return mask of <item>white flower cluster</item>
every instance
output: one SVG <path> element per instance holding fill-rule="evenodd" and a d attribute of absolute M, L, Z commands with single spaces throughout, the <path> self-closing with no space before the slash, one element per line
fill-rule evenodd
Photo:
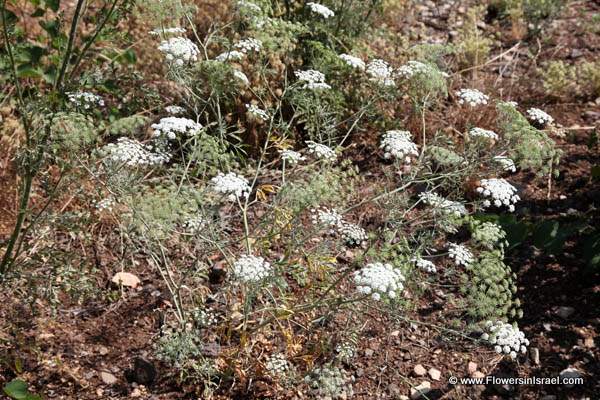
<path fill-rule="evenodd" d="M 428 260 L 426 260 L 420 257 L 417 257 L 413 258 L 413 262 L 415 262 L 416 266 L 421 269 L 429 273 L 433 273 L 437 272 L 437 270 L 436 265 L 432 262 Z"/>
<path fill-rule="evenodd" d="M 335 349 L 337 354 L 338 359 L 345 362 L 349 362 L 356 354 L 356 345 L 349 341 L 345 341 L 338 344 Z"/>
<path fill-rule="evenodd" d="M 295 165 L 301 161 L 307 159 L 298 152 L 291 150 L 287 149 L 285 150 L 281 150 L 280 153 L 282 160 L 283 160 L 290 165 Z"/>
<path fill-rule="evenodd" d="M 201 327 L 209 327 L 216 324 L 218 321 L 217 316 L 211 312 L 201 308 L 198 308 L 192 311 L 193 317 L 197 324 Z"/>
<path fill-rule="evenodd" d="M 241 52 L 236 50 L 231 50 L 233 51 L 229 51 L 219 54 L 215 59 L 215 60 L 220 62 L 231 61 L 236 61 L 240 60 L 244 58 L 244 53 Z"/>
<path fill-rule="evenodd" d="M 198 216 L 193 216 L 195 217 L 191 217 L 184 221 L 183 226 L 186 232 L 193 233 L 199 233 L 205 227 L 206 223 L 206 222 L 202 217 Z"/>
<path fill-rule="evenodd" d="M 454 201 L 448 200 L 434 192 L 423 192 L 419 194 L 419 198 L 426 204 L 430 205 L 436 209 L 436 211 L 440 211 L 447 214 L 451 214 L 458 217 L 468 214 L 466 208 L 462 203 Z"/>
<path fill-rule="evenodd" d="M 252 38 L 247 38 L 236 43 L 234 47 L 243 53 L 255 52 L 259 53 L 262 48 L 262 43 L 260 40 Z"/>
<path fill-rule="evenodd" d="M 324 89 L 331 89 L 331 86 L 325 83 L 325 75 L 319 71 L 313 70 L 307 70 L 303 71 L 295 71 L 295 75 L 299 82 L 303 82 L 304 84 L 301 89 L 317 90 Z"/>
<path fill-rule="evenodd" d="M 185 113 L 186 110 L 183 107 L 175 105 L 173 105 L 165 107 L 165 110 L 168 114 L 173 115 L 180 115 L 184 113 Z"/>
<path fill-rule="evenodd" d="M 238 199 L 245 198 L 248 196 L 251 189 L 248 180 L 242 176 L 236 174 L 232 172 L 226 174 L 220 173 L 211 179 L 211 183 L 213 184 L 213 188 L 215 192 L 227 195 L 227 199 L 230 201 L 235 201 Z"/>
<path fill-rule="evenodd" d="M 324 207 L 317 209 L 311 209 L 311 220 L 314 225 L 321 226 L 327 228 L 331 234 L 335 234 L 339 226 L 343 223 L 343 218 L 335 209 L 331 209 Z"/>
<path fill-rule="evenodd" d="M 376 82 L 384 86 L 396 86 L 392 76 L 393 74 L 393 69 L 388 63 L 383 60 L 379 59 L 374 59 L 368 63 L 366 73 L 370 76 L 372 81 Z"/>
<path fill-rule="evenodd" d="M 168 162 L 170 158 L 169 154 L 155 152 L 148 146 L 131 139 L 122 137 L 118 139 L 116 143 L 112 143 L 108 144 L 102 148 L 101 152 L 107 156 L 107 159 L 111 162 L 119 164 L 123 163 L 124 164 L 131 167 L 136 166 L 156 166 Z"/>
<path fill-rule="evenodd" d="M 418 61 L 408 61 L 407 63 L 401 66 L 396 70 L 396 74 L 402 78 L 409 79 L 418 74 L 429 72 L 430 68 L 428 65 Z"/>
<path fill-rule="evenodd" d="M 339 55 L 340 60 L 341 59 L 349 66 L 353 68 L 361 70 L 365 70 L 366 66 L 365 62 L 361 59 L 357 57 L 350 55 L 346 54 L 343 54 Z"/>
<path fill-rule="evenodd" d="M 472 128 L 469 132 L 470 137 L 477 137 L 489 139 L 494 140 L 498 140 L 498 136 L 494 131 L 488 130 L 482 128 L 474 127 L 476 128 Z"/>
<path fill-rule="evenodd" d="M 514 360 L 517 356 L 518 352 L 525 354 L 530 341 L 525 338 L 524 333 L 512 325 L 501 321 L 491 322 L 493 321 L 486 321 L 486 327 L 490 333 L 483 333 L 480 339 L 487 341 L 494 346 L 495 351 L 500 354 L 508 355 Z"/>
<path fill-rule="evenodd" d="M 233 76 L 237 79 L 244 85 L 246 85 L 246 86 L 250 84 L 249 80 L 245 73 L 236 69 L 234 69 L 233 72 Z"/>
<path fill-rule="evenodd" d="M 449 243 L 449 257 L 453 259 L 455 264 L 460 265 L 468 266 L 474 259 L 473 253 L 465 246 L 458 244 L 453 243 Z"/>
<path fill-rule="evenodd" d="M 391 130 L 384 133 L 380 146 L 384 151 L 384 158 L 387 159 L 394 158 L 402 160 L 407 164 L 411 162 L 411 157 L 417 157 L 419 156 L 417 145 L 412 141 L 412 137 L 410 131 L 396 130 Z"/>
<path fill-rule="evenodd" d="M 157 28 L 149 32 L 150 35 L 157 36 L 162 34 L 164 35 L 185 33 L 186 29 L 179 27 L 175 27 L 171 28 Z"/>
<path fill-rule="evenodd" d="M 243 255 L 233 263 L 233 275 L 239 280 L 246 283 L 257 282 L 269 276 L 272 270 L 270 264 L 264 260 L 264 258 L 251 255 Z"/>
<path fill-rule="evenodd" d="M 393 299 L 397 297 L 403 289 L 403 283 L 405 278 L 399 269 L 395 269 L 391 264 L 377 263 L 369 264 L 361 270 L 354 272 L 354 280 L 357 287 L 357 291 L 362 294 L 371 295 L 372 298 L 377 301 L 383 296 Z"/>
<path fill-rule="evenodd" d="M 174 140 L 180 135 L 191 137 L 197 135 L 202 130 L 203 126 L 199 123 L 187 118 L 171 117 L 161 118 L 159 122 L 151 125 L 153 132 L 152 136 L 155 138 Z"/>
<path fill-rule="evenodd" d="M 490 179 L 481 179 L 479 188 L 477 187 L 476 191 L 486 197 L 490 197 L 490 200 L 485 199 L 483 203 L 483 207 L 490 207 L 493 203 L 496 207 L 507 206 L 510 212 L 515 211 L 515 204 L 521 199 L 517 194 L 517 189 L 505 180 L 501 178 L 492 178 Z"/>
<path fill-rule="evenodd" d="M 164 41 L 159 45 L 158 50 L 165 54 L 166 61 L 173 63 L 177 66 L 182 66 L 186 63 L 195 62 L 199 53 L 198 47 L 189 39 L 182 37 L 175 37 Z"/>
<path fill-rule="evenodd" d="M 108 197 L 96 203 L 96 208 L 100 211 L 112 211 L 113 206 L 117 203 L 116 202 L 112 197 Z"/>
<path fill-rule="evenodd" d="M 316 158 L 321 159 L 327 161 L 334 161 L 337 157 L 335 151 L 329 147 L 323 144 L 317 143 L 313 141 L 306 141 L 305 143 L 307 144 L 309 153 L 314 155 Z"/>
<path fill-rule="evenodd" d="M 472 238 L 476 241 L 484 245 L 489 248 L 493 248 L 493 246 L 499 243 L 501 246 L 505 244 L 504 241 L 506 238 L 506 233 L 501 226 L 495 223 L 491 222 L 486 222 L 477 224 L 472 234 Z"/>
<path fill-rule="evenodd" d="M 259 119 L 265 121 L 269 120 L 269 114 L 264 110 L 253 104 L 246 104 L 245 106 L 250 114 Z"/>
<path fill-rule="evenodd" d="M 68 92 L 67 95 L 69 101 L 77 107 L 82 108 L 85 110 L 88 110 L 96 106 L 103 107 L 105 104 L 103 98 L 95 94 L 87 92 Z"/>
<path fill-rule="evenodd" d="M 254 13 L 258 13 L 262 12 L 262 9 L 256 4 L 250 1 L 240 0 L 236 3 L 238 9 L 240 10 L 249 11 Z"/>
<path fill-rule="evenodd" d="M 283 354 L 276 354 L 270 356 L 265 364 L 265 368 L 271 375 L 278 376 L 284 375 L 289 368 L 289 364 L 287 360 Z"/>
<path fill-rule="evenodd" d="M 554 121 L 553 117 L 548 114 L 542 110 L 537 108 L 531 108 L 526 111 L 526 112 L 529 118 L 529 119 L 542 126 L 544 126 L 548 124 L 550 124 Z"/>
<path fill-rule="evenodd" d="M 359 246 L 366 241 L 368 237 L 366 231 L 361 227 L 355 224 L 350 223 L 346 222 L 342 222 L 338 227 L 338 230 L 342 237 L 345 242 L 350 246 Z"/>
<path fill-rule="evenodd" d="M 458 104 L 467 104 L 473 107 L 481 105 L 485 105 L 488 103 L 489 97 L 478 90 L 474 89 L 461 89 L 454 93 L 459 97 Z"/>
<path fill-rule="evenodd" d="M 332 10 L 325 6 L 321 4 L 312 2 L 308 2 L 307 5 L 311 10 L 314 13 L 321 15 L 322 17 L 326 19 L 334 16 L 335 14 Z"/>
<path fill-rule="evenodd" d="M 516 166 L 514 162 L 511 158 L 504 156 L 496 156 L 492 158 L 494 159 L 493 160 L 501 165 L 504 170 L 508 172 L 516 172 Z"/>

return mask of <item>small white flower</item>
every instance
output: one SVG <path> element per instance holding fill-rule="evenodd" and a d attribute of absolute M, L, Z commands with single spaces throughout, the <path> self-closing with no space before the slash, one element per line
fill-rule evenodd
<path fill-rule="evenodd" d="M 220 173 L 215 177 L 211 179 L 213 186 L 213 191 L 226 195 L 229 201 L 235 201 L 242 198 L 246 198 L 248 196 L 251 189 L 248 180 L 245 178 L 232 172 L 226 174 Z"/>
<path fill-rule="evenodd" d="M 290 165 L 295 165 L 301 161 L 307 159 L 298 152 L 291 150 L 287 149 L 285 150 L 280 150 L 280 154 L 282 159 L 287 163 Z"/>
<path fill-rule="evenodd" d="M 206 222 L 203 217 L 197 216 L 193 216 L 195 217 L 191 217 L 184 221 L 183 226 L 186 232 L 191 233 L 198 233 L 202 231 L 206 224 Z"/>
<path fill-rule="evenodd" d="M 471 137 L 491 139 L 492 140 L 498 140 L 498 136 L 494 131 L 488 130 L 481 128 L 475 127 L 475 128 L 470 129 L 469 134 Z"/>
<path fill-rule="evenodd" d="M 152 137 L 157 138 L 172 140 L 176 139 L 178 135 L 190 137 L 196 136 L 202 130 L 203 126 L 195 121 L 186 118 L 172 117 L 161 118 L 159 122 L 151 125 L 153 132 Z"/>
<path fill-rule="evenodd" d="M 462 203 L 454 201 L 448 200 L 434 192 L 423 192 L 419 194 L 419 197 L 424 203 L 434 207 L 435 210 L 441 212 L 445 214 L 450 214 L 459 217 L 467 214 L 466 207 Z"/>
<path fill-rule="evenodd" d="M 476 188 L 476 191 L 483 196 L 490 199 L 485 199 L 483 203 L 484 207 L 490 207 L 492 204 L 497 207 L 506 206 L 512 213 L 515 209 L 514 203 L 515 205 L 521 198 L 517 195 L 517 189 L 505 180 L 503 179 L 492 178 L 490 179 L 482 179 L 480 182 L 480 186 Z"/>
<path fill-rule="evenodd" d="M 233 74 L 235 78 L 239 80 L 243 85 L 248 86 L 250 83 L 248 77 L 241 71 L 237 70 L 233 70 Z"/>
<path fill-rule="evenodd" d="M 185 33 L 186 29 L 179 27 L 175 27 L 171 28 L 157 28 L 149 32 L 149 34 L 154 36 L 163 35 L 176 34 Z"/>
<path fill-rule="evenodd" d="M 116 201 L 111 197 L 107 197 L 107 198 L 100 200 L 102 201 L 97 202 L 96 207 L 99 211 L 112 211 L 113 207 L 116 203 Z"/>
<path fill-rule="evenodd" d="M 244 58 L 244 53 L 241 52 L 236 50 L 231 50 L 233 51 L 229 51 L 219 54 L 216 58 L 215 56 L 215 60 L 220 62 L 233 61 L 238 61 Z"/>
<path fill-rule="evenodd" d="M 529 344 L 529 340 L 525 338 L 525 334 L 516 327 L 510 324 L 499 321 L 494 322 L 488 321 L 486 327 L 489 333 L 484 333 L 481 337 L 481 339 L 487 341 L 494 346 L 495 351 L 500 354 L 509 355 L 512 359 L 517 358 L 517 352 L 526 353 L 526 348 Z"/>
<path fill-rule="evenodd" d="M 311 218 L 313 224 L 328 229 L 330 234 L 335 234 L 338 228 L 343 222 L 342 216 L 334 209 L 331 209 L 324 207 L 317 209 L 312 209 L 311 212 L 312 213 Z"/>
<path fill-rule="evenodd" d="M 258 282 L 269 276 L 272 271 L 270 264 L 264 260 L 264 258 L 251 255 L 242 255 L 239 259 L 234 262 L 232 271 L 236 279 L 246 283 L 253 283 Z"/>
<path fill-rule="evenodd" d="M 458 244 L 453 243 L 449 243 L 449 257 L 453 259 L 456 265 L 461 265 L 468 266 L 474 259 L 472 252 L 465 246 Z"/>
<path fill-rule="evenodd" d="M 384 151 L 384 159 L 394 158 L 398 159 L 408 164 L 411 162 L 411 157 L 417 157 L 419 156 L 417 145 L 412 141 L 411 132 L 399 130 L 391 130 L 384 133 L 380 146 Z"/>
<path fill-rule="evenodd" d="M 245 105 L 249 113 L 255 117 L 256 118 L 265 121 L 269 120 L 270 117 L 268 113 L 264 110 L 253 104 L 247 104 Z"/>
<path fill-rule="evenodd" d="M 309 153 L 314 155 L 317 158 L 326 161 L 334 161 L 337 157 L 337 156 L 334 150 L 327 146 L 313 141 L 306 141 L 305 143 L 307 144 Z"/>
<path fill-rule="evenodd" d="M 413 262 L 415 262 L 416 266 L 421 269 L 425 271 L 430 273 L 434 273 L 438 271 L 437 270 L 436 265 L 432 262 L 428 260 L 423 259 L 419 257 L 415 257 L 417 258 L 413 258 Z"/>
<path fill-rule="evenodd" d="M 341 59 L 349 66 L 355 69 L 364 70 L 365 70 L 366 66 L 365 62 L 361 59 L 357 57 L 350 55 L 346 54 L 343 54 L 339 55 L 340 60 Z"/>
<path fill-rule="evenodd" d="M 325 83 L 325 75 L 319 71 L 313 70 L 308 70 L 304 71 L 295 71 L 295 76 L 297 77 L 298 81 L 304 83 L 302 89 L 316 90 L 331 89 L 331 86 Z"/>
<path fill-rule="evenodd" d="M 550 124 L 554 121 L 553 117 L 548 114 L 540 109 L 536 108 L 531 108 L 526 111 L 529 118 L 529 119 L 538 124 L 542 126 L 544 126 Z"/>
<path fill-rule="evenodd" d="M 367 64 L 366 73 L 370 76 L 372 81 L 384 86 L 395 86 L 395 83 L 393 79 L 393 69 L 388 63 L 383 60 L 379 59 L 375 59 Z"/>
<path fill-rule="evenodd" d="M 250 1 L 240 0 L 236 3 L 238 10 L 243 11 L 244 11 L 256 14 L 262 12 L 262 9 L 256 4 Z"/>
<path fill-rule="evenodd" d="M 350 223 L 346 222 L 343 222 L 338 225 L 338 230 L 342 237 L 345 243 L 351 246 L 359 246 L 366 241 L 368 237 L 366 231 L 361 227 L 355 224 Z"/>
<path fill-rule="evenodd" d="M 467 104 L 473 107 L 481 105 L 485 105 L 488 103 L 489 97 L 478 90 L 474 89 L 461 89 L 454 93 L 459 97 L 458 104 Z"/>
<path fill-rule="evenodd" d="M 108 144 L 101 149 L 99 153 L 106 155 L 108 162 L 116 164 L 124 164 L 131 167 L 136 166 L 156 166 L 168 162 L 170 157 L 167 153 L 155 152 L 148 146 L 128 138 L 119 138 L 116 143 L 112 143 Z"/>
<path fill-rule="evenodd" d="M 182 37 L 176 37 L 163 41 L 158 48 L 164 54 L 167 61 L 179 67 L 184 65 L 184 64 L 197 61 L 197 57 L 199 53 L 198 47 L 189 39 Z"/>
<path fill-rule="evenodd" d="M 77 107 L 86 110 L 88 110 L 96 106 L 103 107 L 105 104 L 103 99 L 99 96 L 92 93 L 79 91 L 81 92 L 68 92 L 67 96 L 70 102 Z"/>
<path fill-rule="evenodd" d="M 332 10 L 325 6 L 317 3 L 312 2 L 308 2 L 307 5 L 311 10 L 312 12 L 320 15 L 324 18 L 326 19 L 334 16 L 335 14 Z"/>
<path fill-rule="evenodd" d="M 357 287 L 357 291 L 362 294 L 369 295 L 376 301 L 380 300 L 382 296 L 394 299 L 400 294 L 403 289 L 403 283 L 405 279 L 403 275 L 399 269 L 395 269 L 392 265 L 377 262 L 369 264 L 361 270 L 354 272 L 354 280 Z"/>
<path fill-rule="evenodd" d="M 255 52 L 259 53 L 262 48 L 262 43 L 260 40 L 251 38 L 247 38 L 238 42 L 234 45 L 234 47 L 243 53 Z"/>
<path fill-rule="evenodd" d="M 430 72 L 430 68 L 428 65 L 418 61 L 408 61 L 407 64 L 402 65 L 396 70 L 396 74 L 400 77 L 405 79 L 409 79 L 418 74 Z"/>
<path fill-rule="evenodd" d="M 493 160 L 501 165 L 504 170 L 510 172 L 516 172 L 516 166 L 513 160 L 510 158 L 503 156 L 496 156 L 492 158 L 494 159 Z"/>
<path fill-rule="evenodd" d="M 277 354 L 270 356 L 265 365 L 266 370 L 272 375 L 276 376 L 280 376 L 285 374 L 285 372 L 290 368 L 289 363 L 283 354 Z"/>
<path fill-rule="evenodd" d="M 186 110 L 183 107 L 175 105 L 173 105 L 165 107 L 165 111 L 169 114 L 174 115 L 172 116 L 184 114 Z"/>

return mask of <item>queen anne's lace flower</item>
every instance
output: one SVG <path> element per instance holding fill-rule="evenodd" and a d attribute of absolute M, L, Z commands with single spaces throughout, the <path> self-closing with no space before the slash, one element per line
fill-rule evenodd
<path fill-rule="evenodd" d="M 476 191 L 485 197 L 489 197 L 491 199 L 485 199 L 483 203 L 483 207 L 490 207 L 492 204 L 497 207 L 506 206 L 512 213 L 515 209 L 514 205 L 521 199 L 517 194 L 517 189 L 505 180 L 503 179 L 492 178 L 490 179 L 481 179 L 479 188 L 477 187 Z"/>
<path fill-rule="evenodd" d="M 448 200 L 434 192 L 423 192 L 419 194 L 419 197 L 424 203 L 434 207 L 436 211 L 440 211 L 446 214 L 451 214 L 457 217 L 459 217 L 467 214 L 467 210 L 463 204 L 459 202 Z"/>
<path fill-rule="evenodd" d="M 175 27 L 171 28 L 157 28 L 149 32 L 149 34 L 156 36 L 161 35 L 176 34 L 185 33 L 186 29 L 179 27 Z"/>
<path fill-rule="evenodd" d="M 342 237 L 345 242 L 350 246 L 359 246 L 367 240 L 367 234 L 365 230 L 361 227 L 355 224 L 350 223 L 346 222 L 343 222 L 338 225 L 338 230 Z"/>
<path fill-rule="evenodd" d="M 529 345 L 529 340 L 525 338 L 524 333 L 512 325 L 501 321 L 491 322 L 493 321 L 486 321 L 486 328 L 489 333 L 482 334 L 481 339 L 487 341 L 494 346 L 495 351 L 500 354 L 509 355 L 512 359 L 516 359 L 518 352 L 525 354 Z"/>
<path fill-rule="evenodd" d="M 243 59 L 245 54 L 241 52 L 236 50 L 231 50 L 233 51 L 229 51 L 219 54 L 216 58 L 215 56 L 215 60 L 220 62 L 233 61 L 238 61 L 242 59 Z"/>
<path fill-rule="evenodd" d="M 155 152 L 148 146 L 128 138 L 119 138 L 116 143 L 112 143 L 108 144 L 101 149 L 101 153 L 107 155 L 107 160 L 113 163 L 120 164 L 122 163 L 130 167 L 137 166 L 156 166 L 168 162 L 170 158 L 170 155 L 160 152 Z"/>
<path fill-rule="evenodd" d="M 508 243 L 503 242 L 506 238 L 506 233 L 501 226 L 495 223 L 491 222 L 480 222 L 475 225 L 473 230 L 472 235 L 473 240 L 491 249 L 498 244 L 503 245 Z"/>
<path fill-rule="evenodd" d="M 377 263 L 369 264 L 361 270 L 354 272 L 354 279 L 358 292 L 363 294 L 370 295 L 375 300 L 380 300 L 382 296 L 393 299 L 397 297 L 403 289 L 403 283 L 405 279 L 400 270 L 396 269 L 389 264 Z"/>
<path fill-rule="evenodd" d="M 234 47 L 243 53 L 255 52 L 259 53 L 262 48 L 262 43 L 260 40 L 252 38 L 247 38 L 236 43 Z"/>
<path fill-rule="evenodd" d="M 192 311 L 192 315 L 194 320 L 199 327 L 206 328 L 217 324 L 218 320 L 217 316 L 214 313 L 201 308 L 197 308 Z"/>
<path fill-rule="evenodd" d="M 453 243 L 449 243 L 449 257 L 453 259 L 456 265 L 461 265 L 468 266 L 474 259 L 472 252 L 465 246 L 458 244 Z"/>
<path fill-rule="evenodd" d="M 419 268 L 429 273 L 433 273 L 437 272 L 437 270 L 436 265 L 432 262 L 428 260 L 423 259 L 419 257 L 415 257 L 417 258 L 413 258 L 413 260 L 418 268 Z"/>
<path fill-rule="evenodd" d="M 285 374 L 285 373 L 289 368 L 289 364 L 287 360 L 283 354 L 276 354 L 271 356 L 270 356 L 265 365 L 266 370 L 272 375 L 276 376 L 280 376 Z"/>
<path fill-rule="evenodd" d="M 498 136 L 494 131 L 488 130 L 482 128 L 474 127 L 476 128 L 472 128 L 469 132 L 470 137 L 477 137 L 489 139 L 494 140 L 498 140 Z"/>
<path fill-rule="evenodd" d="M 501 165 L 504 170 L 510 172 L 516 172 L 516 166 L 513 160 L 510 158 L 503 156 L 496 156 L 492 158 L 494 159 L 493 160 Z"/>
<path fill-rule="evenodd" d="M 234 69 L 233 72 L 233 76 L 238 80 L 245 86 L 248 86 L 250 83 L 248 77 L 241 71 Z"/>
<path fill-rule="evenodd" d="M 243 255 L 233 263 L 233 273 L 236 279 L 248 283 L 257 282 L 269 276 L 272 271 L 270 264 L 264 260 L 264 258 L 251 255 Z"/>
<path fill-rule="evenodd" d="M 232 172 L 226 174 L 220 173 L 215 177 L 211 179 L 214 191 L 226 195 L 229 201 L 236 201 L 237 199 L 246 198 L 249 194 L 251 188 L 247 179 Z"/>
<path fill-rule="evenodd" d="M 247 11 L 253 13 L 261 13 L 262 9 L 256 4 L 250 1 L 240 0 L 236 3 L 238 10 L 240 10 Z"/>
<path fill-rule="evenodd" d="M 410 132 L 399 130 L 391 130 L 384 133 L 380 146 L 384 151 L 384 158 L 388 159 L 391 158 L 396 158 L 403 161 L 407 164 L 411 162 L 411 157 L 417 157 L 419 153 L 418 152 L 417 146 L 412 140 Z"/>
<path fill-rule="evenodd" d="M 305 157 L 301 155 L 301 153 L 291 150 L 287 149 L 285 150 L 281 150 L 280 153 L 281 157 L 284 161 L 290 165 L 296 165 L 297 163 L 306 159 Z"/>
<path fill-rule="evenodd" d="M 334 150 L 327 146 L 313 141 L 306 141 L 308 148 L 308 153 L 313 154 L 316 158 L 328 161 L 334 161 L 337 157 L 337 156 Z"/>
<path fill-rule="evenodd" d="M 337 354 L 338 359 L 344 362 L 349 362 L 356 354 L 356 346 L 353 342 L 345 341 L 338 344 L 335 349 Z"/>
<path fill-rule="evenodd" d="M 489 97 L 478 90 L 474 89 L 461 89 L 456 92 L 456 94 L 459 98 L 458 103 L 461 104 L 467 104 L 473 107 L 481 105 L 485 105 L 488 103 Z"/>
<path fill-rule="evenodd" d="M 193 216 L 195 217 L 191 217 L 184 221 L 183 226 L 186 232 L 193 233 L 199 233 L 205 227 L 206 223 L 206 222 L 203 217 L 197 216 Z"/>
<path fill-rule="evenodd" d="M 418 61 L 408 61 L 407 63 L 401 66 L 396 70 L 396 74 L 401 77 L 405 79 L 409 79 L 418 74 L 425 73 L 429 72 L 430 67 L 428 65 Z"/>
<path fill-rule="evenodd" d="M 313 224 L 319 226 L 329 229 L 329 233 L 334 234 L 338 228 L 343 222 L 342 216 L 334 209 L 331 209 L 324 207 L 317 209 L 311 209 L 311 219 Z"/>
<path fill-rule="evenodd" d="M 339 55 L 340 60 L 341 59 L 349 66 L 353 68 L 361 70 L 365 70 L 366 66 L 365 62 L 361 59 L 357 57 L 350 55 L 346 54 L 343 54 Z"/>
<path fill-rule="evenodd" d="M 295 75 L 299 82 L 304 82 L 302 89 L 316 90 L 323 89 L 329 89 L 332 87 L 325 82 L 325 75 L 319 71 L 313 70 L 308 70 L 304 71 L 295 71 Z"/>
<path fill-rule="evenodd" d="M 384 86 L 394 86 L 395 84 L 392 76 L 393 74 L 393 69 L 388 63 L 383 60 L 379 59 L 375 59 L 367 64 L 366 73 L 370 76 L 372 81 L 376 82 Z"/>
<path fill-rule="evenodd" d="M 67 96 L 70 102 L 77 107 L 86 110 L 90 109 L 97 106 L 102 107 L 105 105 L 104 100 L 99 96 L 95 94 L 87 92 L 68 92 Z"/>
<path fill-rule="evenodd" d="M 542 110 L 537 108 L 531 108 L 526 111 L 529 118 L 529 119 L 538 124 L 542 126 L 549 124 L 550 124 L 554 121 L 553 117 L 548 114 Z"/>
<path fill-rule="evenodd" d="M 201 131 L 203 127 L 202 125 L 192 120 L 186 118 L 172 117 L 167 117 L 161 119 L 158 123 L 152 124 L 151 127 L 153 130 L 153 137 L 157 138 L 173 140 L 179 135 L 190 137 L 196 136 Z"/>
<path fill-rule="evenodd" d="M 176 105 L 172 105 L 170 106 L 165 107 L 165 111 L 169 114 L 174 115 L 180 115 L 186 112 L 185 108 Z"/>
<path fill-rule="evenodd" d="M 182 37 L 175 37 L 164 41 L 159 45 L 158 49 L 164 54 L 167 61 L 176 65 L 177 66 L 183 66 L 184 64 L 197 61 L 197 57 L 199 53 L 198 47 L 189 39 Z"/>
<path fill-rule="evenodd" d="M 321 4 L 312 2 L 308 2 L 307 5 L 311 10 L 314 13 L 321 15 L 322 17 L 326 19 L 334 16 L 335 14 L 332 10 L 325 6 Z"/>
<path fill-rule="evenodd" d="M 108 197 L 96 203 L 96 208 L 100 211 L 111 211 L 116 202 L 113 197 Z"/>
<path fill-rule="evenodd" d="M 255 117 L 261 120 L 266 121 L 270 118 L 268 113 L 264 110 L 253 104 L 246 104 L 246 107 L 249 113 Z"/>

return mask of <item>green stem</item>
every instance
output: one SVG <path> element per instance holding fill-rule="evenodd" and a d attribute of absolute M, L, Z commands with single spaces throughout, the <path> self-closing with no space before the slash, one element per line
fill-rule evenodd
<path fill-rule="evenodd" d="M 67 47 L 59 74 L 55 82 L 54 87 L 55 90 L 60 89 L 69 61 L 71 55 L 77 27 L 79 21 L 79 17 L 85 0 L 78 0 L 75 11 L 72 21 L 68 40 Z"/>

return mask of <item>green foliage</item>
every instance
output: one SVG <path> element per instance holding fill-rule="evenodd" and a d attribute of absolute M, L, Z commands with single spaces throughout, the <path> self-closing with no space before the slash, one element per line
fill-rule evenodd
<path fill-rule="evenodd" d="M 18 379 L 14 379 L 6 384 L 3 388 L 4 393 L 12 399 L 17 400 L 42 400 L 41 396 L 33 394 L 29 391 L 28 384 L 24 381 Z"/>
<path fill-rule="evenodd" d="M 580 87 L 583 89 L 584 93 L 593 98 L 600 97 L 600 60 L 597 60 L 593 62 L 585 62 L 580 65 L 578 70 L 579 80 Z"/>
<path fill-rule="evenodd" d="M 517 290 L 515 282 L 516 276 L 503 261 L 503 252 L 499 250 L 481 252 L 477 260 L 466 267 L 467 274 L 463 274 L 463 284 L 461 288 L 467 301 L 467 314 L 477 320 L 502 320 L 522 318 L 519 299 L 512 299 Z"/>
<path fill-rule="evenodd" d="M 109 135 L 114 136 L 120 136 L 131 137 L 140 136 L 143 129 L 150 123 L 150 118 L 146 117 L 142 115 L 133 115 L 131 116 L 117 119 L 110 124 L 107 130 Z"/>
<path fill-rule="evenodd" d="M 461 164 L 465 162 L 464 158 L 452 150 L 441 146 L 433 145 L 426 148 L 434 162 L 439 166 L 443 168 L 450 168 L 457 167 Z"/>
<path fill-rule="evenodd" d="M 455 47 L 455 53 L 457 61 L 462 68 L 467 68 L 476 66 L 482 64 L 487 58 L 489 54 L 492 41 L 481 33 L 477 24 L 483 9 L 479 7 L 471 7 L 468 12 L 466 21 L 463 26 L 460 28 L 457 43 Z"/>
<path fill-rule="evenodd" d="M 524 16 L 531 28 L 530 30 L 532 34 L 538 34 L 542 31 L 543 25 L 549 22 L 553 19 L 556 18 L 566 4 L 566 0 L 522 0 L 522 7 Z"/>
<path fill-rule="evenodd" d="M 54 153 L 65 154 L 79 154 L 80 152 L 89 148 L 96 143 L 99 135 L 98 133 L 100 129 L 97 124 L 91 117 L 81 114 L 73 112 L 60 112 L 55 115 L 52 124 L 50 131 L 50 145 Z"/>
<path fill-rule="evenodd" d="M 513 159 L 522 169 L 529 169 L 539 175 L 546 175 L 552 172 L 557 172 L 557 169 L 553 169 L 559 162 L 561 151 L 556 148 L 553 140 L 543 131 L 539 130 L 532 126 L 524 116 L 512 105 L 500 102 L 497 105 L 498 114 L 497 123 L 508 142 L 510 147 L 509 152 L 509 157 Z"/>
<path fill-rule="evenodd" d="M 184 330 L 185 331 L 169 331 L 160 338 L 156 344 L 156 356 L 161 360 L 166 362 L 170 365 L 180 368 L 186 366 L 195 359 L 201 356 L 201 343 L 197 332 Z"/>
<path fill-rule="evenodd" d="M 551 61 L 546 65 L 538 70 L 542 78 L 544 89 L 548 95 L 558 97 L 568 94 L 574 87 L 576 75 L 575 73 L 575 69 L 562 61 Z"/>

